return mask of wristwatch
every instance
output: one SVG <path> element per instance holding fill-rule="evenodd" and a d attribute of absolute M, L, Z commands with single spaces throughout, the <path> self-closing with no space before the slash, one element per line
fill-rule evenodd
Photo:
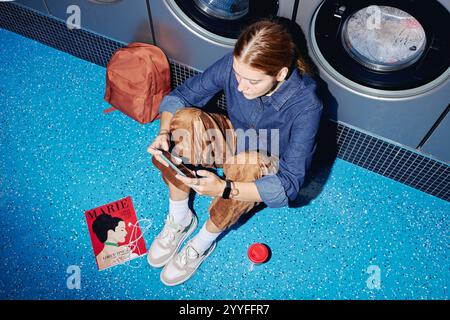
<path fill-rule="evenodd" d="M 222 195 L 222 198 L 227 199 L 229 199 L 230 194 L 231 190 L 231 182 L 230 180 L 226 180 L 226 185 Z"/>
<path fill-rule="evenodd" d="M 236 183 L 232 182 L 232 189 L 230 194 L 232 199 L 233 198 L 236 197 L 238 194 L 239 196 L 239 189 L 237 189 L 235 184 Z"/>
<path fill-rule="evenodd" d="M 161 130 L 158 134 L 159 137 L 159 135 L 168 134 L 170 137 L 170 131 L 165 129 Z"/>

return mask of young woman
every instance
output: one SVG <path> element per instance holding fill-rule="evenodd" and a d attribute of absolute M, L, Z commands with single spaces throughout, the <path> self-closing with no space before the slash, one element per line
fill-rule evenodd
<path fill-rule="evenodd" d="M 233 52 L 226 55 L 202 73 L 187 80 L 165 97 L 160 107 L 160 132 L 147 151 L 153 155 L 152 162 L 162 172 L 162 176 L 169 189 L 169 212 L 164 228 L 152 243 L 148 256 L 149 264 L 155 267 L 164 267 L 161 273 L 161 281 L 167 285 L 176 285 L 188 280 L 215 248 L 217 236 L 262 201 L 269 207 L 286 207 L 289 200 L 295 199 L 302 185 L 314 151 L 315 141 L 323 106 L 315 93 L 315 82 L 309 74 L 309 70 L 286 28 L 279 23 L 265 20 L 249 26 L 238 39 Z M 186 159 L 189 163 L 207 168 L 223 167 L 224 179 L 207 170 L 197 170 L 197 178 L 188 178 L 179 175 L 160 158 L 161 152 L 154 149 L 169 150 L 171 143 L 175 146 L 171 152 Z M 202 195 L 214 197 L 209 209 L 209 218 L 197 234 L 178 252 L 182 243 L 197 228 L 197 218 L 188 207 L 188 197 L 191 189 Z M 226 97 L 228 116 L 205 112 L 200 109 L 222 89 Z"/>

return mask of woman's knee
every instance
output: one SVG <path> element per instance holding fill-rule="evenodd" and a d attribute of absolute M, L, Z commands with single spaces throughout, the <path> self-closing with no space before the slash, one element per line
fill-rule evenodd
<path fill-rule="evenodd" d="M 192 128 L 192 124 L 196 121 L 201 121 L 201 116 L 203 112 L 203 111 L 197 108 L 187 107 L 185 108 L 179 109 L 174 115 L 171 120 L 171 122 L 170 127 L 171 131 L 178 129 L 188 129 Z"/>
<path fill-rule="evenodd" d="M 278 171 L 278 158 L 256 151 L 244 151 L 228 159 L 223 166 L 225 176 L 229 179 L 240 181 L 253 181 L 265 175 L 274 174 Z"/>
<path fill-rule="evenodd" d="M 194 163 L 195 154 L 198 142 L 195 138 L 201 130 L 202 122 L 202 111 L 196 108 L 182 108 L 176 112 L 171 121 L 170 127 L 171 135 L 171 142 L 173 146 L 173 153 L 186 158 L 190 163 Z"/>

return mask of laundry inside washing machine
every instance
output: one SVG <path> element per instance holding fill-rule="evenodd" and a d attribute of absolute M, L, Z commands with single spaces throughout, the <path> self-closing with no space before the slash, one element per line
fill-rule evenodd
<path fill-rule="evenodd" d="M 392 71 L 400 70 L 413 64 L 424 54 L 426 42 L 426 35 L 421 23 L 411 15 L 400 9 L 388 6 L 369 6 L 350 15 L 344 23 L 341 34 L 342 44 L 345 50 L 358 62 L 371 70 Z"/>
<path fill-rule="evenodd" d="M 200 10 L 208 14 L 221 19 L 226 19 L 233 20 L 238 19 L 246 15 L 249 11 L 249 0 L 194 0 L 194 2 Z"/>
<path fill-rule="evenodd" d="M 315 37 L 319 48 L 324 57 L 332 67 L 345 77 L 364 86 L 384 90 L 403 90 L 412 89 L 426 84 L 434 80 L 446 71 L 449 66 L 450 49 L 447 32 L 449 20 L 448 11 L 435 1 L 426 2 L 412 1 L 338 0 L 340 1 L 324 1 L 323 5 L 318 10 L 315 23 Z"/>

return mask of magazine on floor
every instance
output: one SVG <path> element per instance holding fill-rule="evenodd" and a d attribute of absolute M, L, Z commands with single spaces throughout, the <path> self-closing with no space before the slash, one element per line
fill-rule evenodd
<path fill-rule="evenodd" d="M 145 243 L 135 212 L 131 197 L 127 197 L 111 203 L 106 204 L 90 210 L 85 211 L 85 214 L 92 245 L 98 268 L 99 271 L 131 260 L 143 255 L 147 252 Z"/>

